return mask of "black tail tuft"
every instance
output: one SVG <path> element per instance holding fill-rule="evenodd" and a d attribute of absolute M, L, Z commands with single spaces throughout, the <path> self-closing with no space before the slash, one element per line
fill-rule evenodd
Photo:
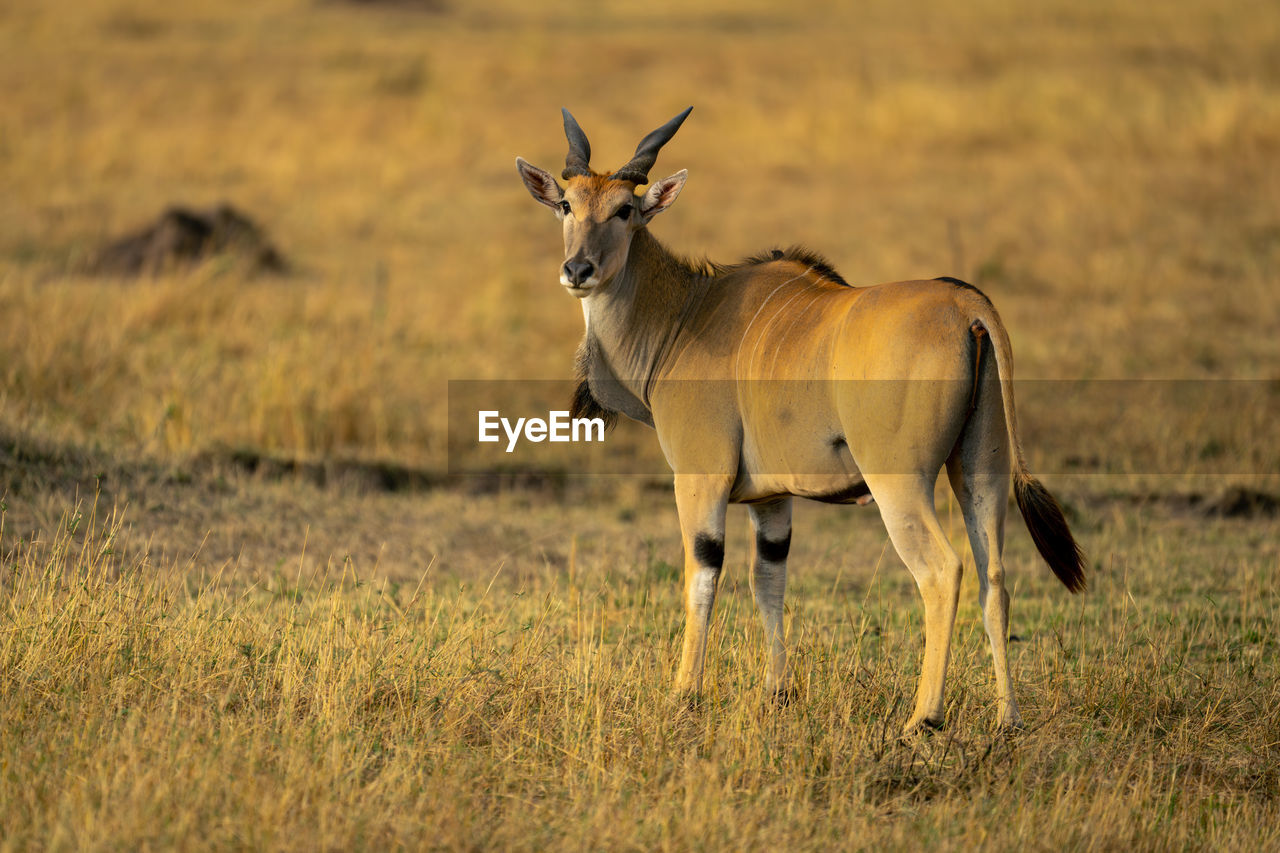
<path fill-rule="evenodd" d="M 1082 592 L 1087 586 L 1085 574 L 1085 554 L 1074 539 L 1058 502 L 1039 481 L 1022 471 L 1017 471 L 1014 480 L 1015 498 L 1035 545 L 1054 573 L 1071 593 Z"/>

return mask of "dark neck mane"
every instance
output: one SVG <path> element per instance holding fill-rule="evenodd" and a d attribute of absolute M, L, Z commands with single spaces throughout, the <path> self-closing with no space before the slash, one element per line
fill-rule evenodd
<path fill-rule="evenodd" d="M 812 273 L 820 279 L 846 287 L 851 286 L 835 269 L 824 256 L 803 246 L 793 245 L 784 249 L 775 249 L 746 258 L 734 264 L 723 265 L 704 260 L 700 266 L 703 275 L 716 278 L 756 266 L 781 261 L 793 262 L 809 268 Z"/>

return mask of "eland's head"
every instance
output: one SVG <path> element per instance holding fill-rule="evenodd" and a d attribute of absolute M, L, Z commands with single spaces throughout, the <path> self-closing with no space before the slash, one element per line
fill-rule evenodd
<path fill-rule="evenodd" d="M 568 110 L 562 110 L 569 148 L 561 178 L 567 183 L 562 187 L 551 174 L 517 157 L 517 169 L 534 199 L 552 209 L 562 222 L 566 256 L 560 270 L 560 281 L 569 291 L 580 298 L 608 285 L 626 264 L 633 235 L 676 199 L 688 175 L 685 169 L 650 185 L 644 193 L 637 193 L 637 187 L 646 184 L 660 148 L 669 141 L 691 111 L 692 106 L 643 138 L 630 162 L 614 172 L 596 173 L 589 168 L 590 145 L 585 134 Z"/>

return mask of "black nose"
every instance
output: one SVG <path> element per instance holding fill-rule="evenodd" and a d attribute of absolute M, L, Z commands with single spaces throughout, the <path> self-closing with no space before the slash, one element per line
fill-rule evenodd
<path fill-rule="evenodd" d="M 563 270 L 565 277 L 572 285 L 577 286 L 588 280 L 594 273 L 594 265 L 589 261 L 583 260 L 571 259 L 564 263 Z"/>

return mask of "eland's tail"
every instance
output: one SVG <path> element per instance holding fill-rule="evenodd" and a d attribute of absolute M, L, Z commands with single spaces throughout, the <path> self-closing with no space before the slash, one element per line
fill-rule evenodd
<path fill-rule="evenodd" d="M 1007 333 L 992 308 L 990 316 L 976 321 L 973 330 L 979 337 L 984 331 L 990 336 L 996 361 L 1006 422 L 1013 454 L 1013 483 L 1016 502 L 1038 551 L 1061 582 L 1073 593 L 1083 591 L 1087 584 L 1085 574 L 1085 554 L 1073 537 L 1061 506 L 1044 485 L 1029 473 L 1018 437 L 1012 382 L 1012 349 Z"/>

